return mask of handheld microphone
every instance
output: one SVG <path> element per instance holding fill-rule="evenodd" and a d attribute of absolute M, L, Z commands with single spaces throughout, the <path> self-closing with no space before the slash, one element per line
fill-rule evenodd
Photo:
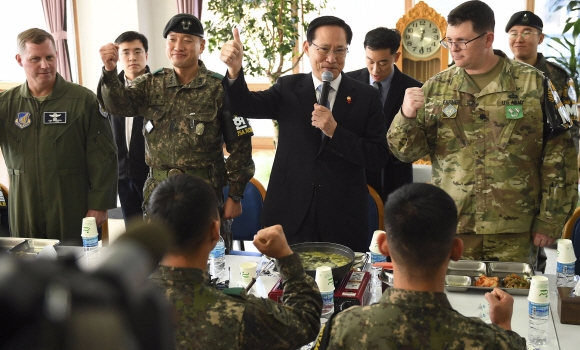
<path fill-rule="evenodd" d="M 319 102 L 318 104 L 326 107 L 327 105 L 329 92 L 330 90 L 330 83 L 333 79 L 333 75 L 330 71 L 326 71 L 322 73 L 322 85 Z"/>

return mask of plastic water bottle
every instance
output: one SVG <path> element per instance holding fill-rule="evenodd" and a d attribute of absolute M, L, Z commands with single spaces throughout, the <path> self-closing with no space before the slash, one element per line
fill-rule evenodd
<path fill-rule="evenodd" d="M 326 292 L 321 292 L 321 294 L 323 301 L 323 305 L 321 317 L 321 323 L 325 323 L 332 315 L 334 312 L 334 290 Z"/>
<path fill-rule="evenodd" d="M 575 263 L 576 262 L 568 263 L 569 264 L 557 262 L 557 287 L 574 287 Z"/>
<path fill-rule="evenodd" d="M 540 345 L 546 345 L 548 341 L 548 330 L 549 308 L 549 303 L 543 304 L 536 303 L 529 301 L 529 323 L 528 336 L 530 343 L 537 346 Z"/>
<path fill-rule="evenodd" d="M 221 235 L 216 245 L 209 255 L 208 266 L 209 264 L 209 274 L 214 278 L 219 278 L 219 281 L 225 281 L 226 278 L 225 273 L 226 272 L 225 267 L 225 244 L 223 239 Z"/>

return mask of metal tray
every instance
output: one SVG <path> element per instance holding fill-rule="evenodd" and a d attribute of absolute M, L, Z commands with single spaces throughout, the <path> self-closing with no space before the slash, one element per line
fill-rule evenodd
<path fill-rule="evenodd" d="M 469 290 L 486 291 L 490 291 L 494 288 L 473 286 L 480 276 L 485 275 L 489 277 L 498 277 L 500 281 L 499 288 L 510 294 L 519 295 L 528 295 L 530 289 L 507 288 L 503 287 L 503 279 L 510 274 L 514 273 L 520 277 L 526 278 L 529 281 L 534 274 L 534 271 L 530 264 L 525 263 L 513 262 L 479 261 L 461 260 L 456 262 L 452 261 L 449 264 L 445 281 L 445 286 L 446 290 L 454 292 L 465 292 Z"/>
<path fill-rule="evenodd" d="M 47 246 L 57 246 L 60 242 L 59 240 L 47 239 L 38 239 L 28 238 L 19 244 L 9 249 L 8 252 L 15 255 L 24 256 L 35 256 L 39 254 L 41 250 Z"/>
<path fill-rule="evenodd" d="M 0 237 L 0 249 L 2 252 L 6 252 L 10 249 L 21 243 L 25 241 L 25 238 L 13 237 Z"/>

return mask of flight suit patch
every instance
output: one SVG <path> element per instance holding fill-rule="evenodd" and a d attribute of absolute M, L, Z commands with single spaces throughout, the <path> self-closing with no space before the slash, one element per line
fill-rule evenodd
<path fill-rule="evenodd" d="M 44 124 L 66 124 L 67 120 L 67 112 L 44 112 L 43 115 L 43 120 Z"/>
<path fill-rule="evenodd" d="M 19 112 L 15 121 L 15 125 L 22 129 L 23 129 L 27 127 L 31 124 L 31 117 L 29 112 Z"/>

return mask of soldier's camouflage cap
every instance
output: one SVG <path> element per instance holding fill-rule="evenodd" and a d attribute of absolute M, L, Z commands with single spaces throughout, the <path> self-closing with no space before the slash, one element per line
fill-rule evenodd
<path fill-rule="evenodd" d="M 513 14 L 507 24 L 505 29 L 506 33 L 515 25 L 521 25 L 533 27 L 539 29 L 540 31 L 543 30 L 543 21 L 537 15 L 532 12 L 528 11 L 521 11 Z"/>
<path fill-rule="evenodd" d="M 188 34 L 198 36 L 204 39 L 204 30 L 202 25 L 198 18 L 194 16 L 189 14 L 182 13 L 174 16 L 167 23 L 163 32 L 163 36 L 165 39 L 170 32 Z"/>

